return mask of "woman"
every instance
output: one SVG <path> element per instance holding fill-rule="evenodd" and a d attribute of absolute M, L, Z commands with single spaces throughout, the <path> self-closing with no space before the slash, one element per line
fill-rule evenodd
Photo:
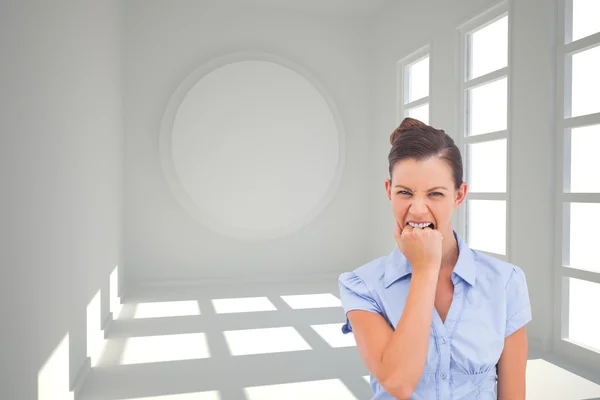
<path fill-rule="evenodd" d="M 398 247 L 387 256 L 376 259 L 350 272 L 343 273 L 339 279 L 340 295 L 347 319 L 342 329 L 344 333 L 353 332 L 361 358 L 370 372 L 373 400 L 394 399 L 432 400 L 463 399 L 525 399 L 525 375 L 528 349 L 525 325 L 531 320 L 531 310 L 524 272 L 518 267 L 473 250 L 453 230 L 451 224 L 452 214 L 466 198 L 467 186 L 462 180 L 463 170 L 460 152 L 449 135 L 416 120 L 407 117 L 390 136 L 389 171 L 391 176 L 384 183 L 396 223 L 394 236 Z"/>

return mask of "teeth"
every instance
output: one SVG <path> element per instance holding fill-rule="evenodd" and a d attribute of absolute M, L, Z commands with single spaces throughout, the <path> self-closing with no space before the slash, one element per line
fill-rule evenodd
<path fill-rule="evenodd" d="M 431 223 L 428 222 L 424 223 L 418 223 L 410 222 L 408 223 L 411 227 L 416 228 L 422 229 L 430 225 Z"/>

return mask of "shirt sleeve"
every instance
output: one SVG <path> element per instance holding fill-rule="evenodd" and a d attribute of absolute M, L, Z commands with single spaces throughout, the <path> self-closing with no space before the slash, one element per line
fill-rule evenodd
<path fill-rule="evenodd" d="M 346 321 L 342 327 L 342 332 L 345 334 L 352 332 L 352 328 L 347 315 L 348 312 L 354 310 L 360 310 L 378 313 L 383 315 L 380 307 L 372 295 L 364 280 L 353 272 L 347 272 L 342 274 L 341 274 L 338 280 L 341 301 L 344 311 Z"/>
<path fill-rule="evenodd" d="M 524 272 L 518 267 L 514 266 L 506 286 L 506 319 L 505 337 L 509 336 L 532 320 L 532 314 L 526 278 Z"/>

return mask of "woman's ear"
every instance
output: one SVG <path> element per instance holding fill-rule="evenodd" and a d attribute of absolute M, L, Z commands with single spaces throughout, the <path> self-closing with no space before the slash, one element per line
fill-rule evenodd
<path fill-rule="evenodd" d="M 465 199 L 467 194 L 468 188 L 467 184 L 464 181 L 457 190 L 456 193 L 455 205 L 455 209 L 457 208 L 462 204 Z"/>
<path fill-rule="evenodd" d="M 388 179 L 386 179 L 384 184 L 387 195 L 389 200 L 391 201 L 391 181 L 388 177 Z"/>

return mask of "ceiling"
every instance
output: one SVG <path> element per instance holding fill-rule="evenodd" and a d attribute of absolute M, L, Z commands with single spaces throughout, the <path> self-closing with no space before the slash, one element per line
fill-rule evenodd
<path fill-rule="evenodd" d="M 320 14 L 346 16 L 361 17 L 359 16 L 371 17 L 376 15 L 383 10 L 384 6 L 394 0 L 220 0 L 238 4 L 242 3 L 247 6 L 267 7 L 275 9 L 305 12 L 316 14 Z"/>

